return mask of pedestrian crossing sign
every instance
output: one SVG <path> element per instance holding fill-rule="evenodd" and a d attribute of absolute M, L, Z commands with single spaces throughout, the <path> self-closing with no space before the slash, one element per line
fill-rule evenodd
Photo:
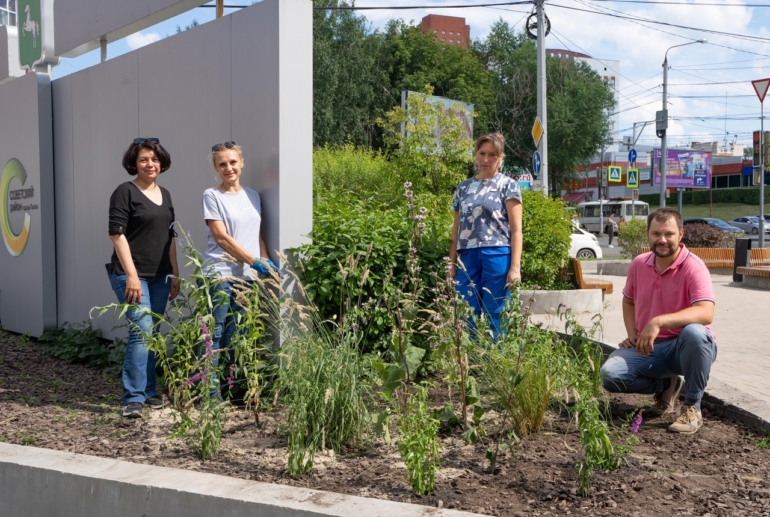
<path fill-rule="evenodd" d="M 608 166 L 608 174 L 609 178 L 608 178 L 610 182 L 621 182 L 621 166 Z"/>
<path fill-rule="evenodd" d="M 626 172 L 627 176 L 627 188 L 633 189 L 637 189 L 639 186 L 639 172 L 637 168 L 628 168 Z"/>

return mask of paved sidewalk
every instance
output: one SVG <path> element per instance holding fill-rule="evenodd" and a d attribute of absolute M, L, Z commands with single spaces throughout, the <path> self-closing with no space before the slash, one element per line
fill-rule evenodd
<path fill-rule="evenodd" d="M 770 328 L 767 324 L 770 314 L 770 291 L 745 288 L 733 284 L 731 275 L 711 275 L 716 298 L 715 320 L 712 326 L 717 338 L 718 356 L 713 366 L 707 391 L 718 398 L 728 401 L 770 421 Z M 587 279 L 599 279 L 612 282 L 614 286 L 613 294 L 605 296 L 605 308 L 603 312 L 603 334 L 595 339 L 616 347 L 626 336 L 621 307 L 625 277 L 585 275 Z M 537 315 L 533 319 L 551 325 L 561 331 L 559 319 L 550 316 Z M 591 326 L 593 314 L 580 314 L 576 317 L 585 326 Z"/>

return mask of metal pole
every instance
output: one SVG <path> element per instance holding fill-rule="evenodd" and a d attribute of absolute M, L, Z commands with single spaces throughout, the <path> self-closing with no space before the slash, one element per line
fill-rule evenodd
<path fill-rule="evenodd" d="M 546 26 L 545 17 L 543 9 L 544 0 L 537 0 L 537 81 L 537 113 L 542 123 L 543 131 L 539 150 L 542 162 L 541 169 L 542 185 L 543 191 L 547 196 L 549 192 L 548 179 L 547 124 L 546 89 L 546 55 L 545 40 Z"/>
<path fill-rule="evenodd" d="M 678 210 L 680 214 L 682 214 L 683 208 L 683 193 L 682 191 L 678 191 Z"/>
<path fill-rule="evenodd" d="M 666 134 L 665 133 L 661 139 L 661 147 L 660 170 L 661 177 L 660 182 L 660 198 L 659 207 L 666 207 L 666 186 L 667 180 L 666 176 L 667 168 L 666 166 L 667 148 Z M 663 64 L 663 106 L 662 108 L 665 112 L 667 104 L 667 72 L 668 66 L 667 57 L 665 57 Z"/>
<path fill-rule="evenodd" d="M 224 16 L 224 0 L 216 0 L 216 18 L 220 18 Z"/>
<path fill-rule="evenodd" d="M 764 147 L 765 139 L 765 103 L 760 101 L 759 132 L 759 219 L 759 248 L 765 248 L 765 151 Z"/>
<path fill-rule="evenodd" d="M 100 39 L 101 61 L 102 63 L 106 61 L 107 59 L 107 40 L 103 38 L 101 39 Z"/>

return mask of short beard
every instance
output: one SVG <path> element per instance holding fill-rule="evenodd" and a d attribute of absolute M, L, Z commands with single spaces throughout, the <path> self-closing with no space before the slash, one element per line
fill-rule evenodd
<path fill-rule="evenodd" d="M 658 252 L 657 247 L 658 249 L 658 245 L 657 245 L 652 248 L 653 253 L 658 257 L 661 258 L 667 258 L 671 256 L 675 253 L 678 248 L 673 246 L 667 245 L 668 251 L 667 253 L 662 253 Z"/>

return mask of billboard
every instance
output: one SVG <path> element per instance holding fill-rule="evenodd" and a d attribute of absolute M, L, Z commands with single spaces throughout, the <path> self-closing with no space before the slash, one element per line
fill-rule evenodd
<path fill-rule="evenodd" d="M 443 113 L 446 114 L 453 111 L 462 124 L 464 129 L 466 138 L 473 141 L 473 126 L 474 104 L 465 103 L 460 101 L 439 96 L 428 95 L 417 92 L 404 90 L 402 93 L 402 100 L 401 104 L 402 108 L 407 108 L 406 101 L 409 96 L 416 95 L 421 96 L 433 105 L 440 105 Z M 405 130 L 402 126 L 402 132 Z"/>
<path fill-rule="evenodd" d="M 687 150 L 667 150 L 666 165 L 666 186 L 671 187 L 702 188 L 710 188 L 711 182 L 711 173 L 710 168 L 711 156 L 710 152 Z M 653 165 L 654 169 L 653 180 L 653 185 L 660 185 L 660 167 L 661 149 L 653 149 Z"/>

